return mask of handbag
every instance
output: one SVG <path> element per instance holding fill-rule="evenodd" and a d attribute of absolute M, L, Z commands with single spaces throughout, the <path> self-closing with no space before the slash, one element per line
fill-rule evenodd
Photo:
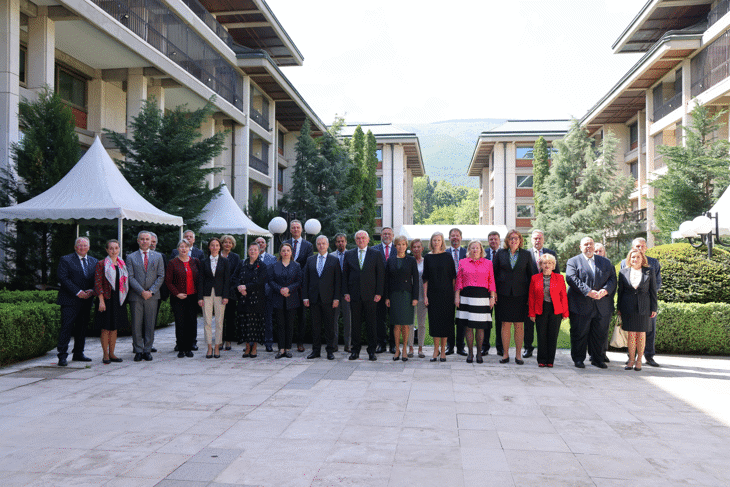
<path fill-rule="evenodd" d="M 615 348 L 623 348 L 627 347 L 627 343 L 628 333 L 622 329 L 622 323 L 620 317 L 619 317 L 615 326 L 613 332 L 610 342 L 610 345 Z"/>

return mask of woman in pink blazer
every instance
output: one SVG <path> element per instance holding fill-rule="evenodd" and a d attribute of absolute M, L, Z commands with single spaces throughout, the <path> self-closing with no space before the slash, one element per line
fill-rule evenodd
<path fill-rule="evenodd" d="M 541 272 L 532 276 L 528 297 L 528 314 L 530 319 L 535 322 L 537 331 L 538 347 L 537 359 L 539 367 L 553 367 L 557 344 L 557 340 L 562 319 L 569 317 L 569 312 L 565 280 L 561 274 L 553 271 L 556 265 L 555 257 L 549 254 L 543 254 L 539 262 Z"/>

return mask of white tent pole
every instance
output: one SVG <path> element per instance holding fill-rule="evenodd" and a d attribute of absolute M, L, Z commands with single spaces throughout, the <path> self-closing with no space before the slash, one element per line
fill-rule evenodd
<path fill-rule="evenodd" d="M 178 242 L 182 240 L 183 238 L 183 227 L 182 224 L 179 228 L 179 238 Z M 177 248 L 177 245 L 176 246 Z"/>
<path fill-rule="evenodd" d="M 77 221 L 76 228 L 76 239 L 78 239 L 80 235 L 80 226 L 78 222 Z"/>
<path fill-rule="evenodd" d="M 120 250 L 119 254 L 120 258 L 123 254 L 123 250 L 122 248 L 123 242 L 123 237 L 122 239 L 123 233 L 123 219 L 120 217 L 118 220 L 118 238 Z"/>
<path fill-rule="evenodd" d="M 246 250 L 247 253 L 248 245 L 248 234 L 247 232 L 244 236 L 244 247 Z"/>

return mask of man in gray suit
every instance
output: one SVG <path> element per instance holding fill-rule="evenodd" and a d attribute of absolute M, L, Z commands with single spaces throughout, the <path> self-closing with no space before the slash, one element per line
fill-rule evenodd
<path fill-rule="evenodd" d="M 139 250 L 127 256 L 130 289 L 129 298 L 132 322 L 134 361 L 138 362 L 142 360 L 148 361 L 152 360 L 151 352 L 154 339 L 154 333 L 160 296 L 160 287 L 164 281 L 165 269 L 162 255 L 150 249 L 152 238 L 149 232 L 141 231 L 138 235 Z"/>

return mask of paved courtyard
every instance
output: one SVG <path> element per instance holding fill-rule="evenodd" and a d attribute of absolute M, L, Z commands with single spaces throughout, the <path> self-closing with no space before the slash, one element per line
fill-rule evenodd
<path fill-rule="evenodd" d="M 174 328 L 158 329 L 153 362 L 133 363 L 130 338 L 120 339 L 117 349 L 123 364 L 102 365 L 99 341 L 90 338 L 86 354 L 94 359 L 90 366 L 72 361 L 67 368 L 58 368 L 53 354 L 0 370 L 0 475 L 2 486 L 216 486 L 239 485 L 286 486 L 538 486 L 730 486 L 730 359 L 657 356 L 663 367 L 624 372 L 622 354 L 612 354 L 609 370 L 574 369 L 567 350 L 559 351 L 554 369 L 538 369 L 533 358 L 523 366 L 498 364 L 495 355 L 486 356 L 484 365 L 466 364 L 461 356 L 436 365 L 423 358 L 394 363 L 386 352 L 375 362 L 350 362 L 341 350 L 335 361 L 305 359 L 306 354 L 296 353 L 293 359 L 274 360 L 274 354 L 262 351 L 256 359 L 241 359 L 240 345 L 220 359 L 204 359 L 204 352 L 181 360 L 173 352 Z"/>

